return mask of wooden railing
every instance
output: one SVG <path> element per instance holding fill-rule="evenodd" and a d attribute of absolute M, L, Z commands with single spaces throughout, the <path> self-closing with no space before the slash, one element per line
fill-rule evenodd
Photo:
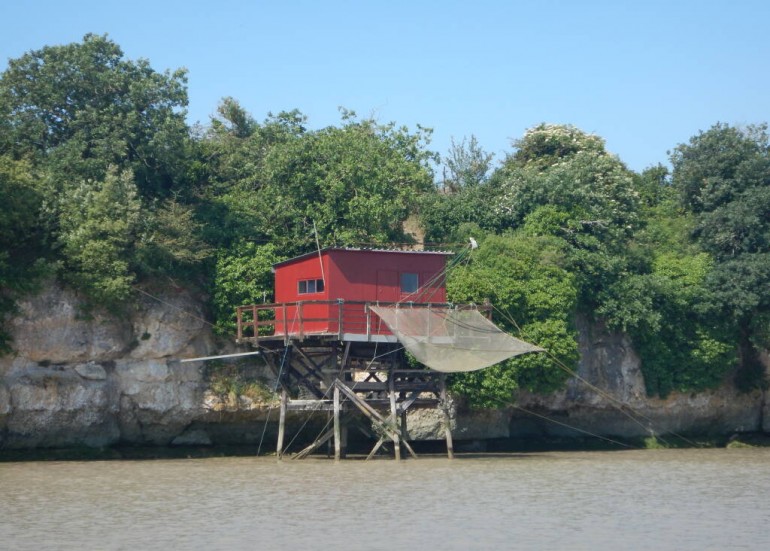
<path fill-rule="evenodd" d="M 373 313 L 370 306 L 398 306 L 402 308 L 443 308 L 476 309 L 490 317 L 491 305 L 461 305 L 445 303 L 417 303 L 329 300 L 325 301 L 310 300 L 284 303 L 256 304 L 236 307 L 237 342 L 280 338 L 287 339 L 291 337 L 301 340 L 310 335 L 337 336 L 340 340 L 344 334 L 365 335 L 368 339 L 373 335 L 388 335 L 392 334 L 378 316 Z"/>

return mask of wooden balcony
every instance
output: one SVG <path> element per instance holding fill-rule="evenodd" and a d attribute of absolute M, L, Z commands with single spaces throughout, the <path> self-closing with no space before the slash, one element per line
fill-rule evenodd
<path fill-rule="evenodd" d="M 241 306 L 236 309 L 237 334 L 236 339 L 238 343 L 270 341 L 303 341 L 310 338 L 354 342 L 396 342 L 396 338 L 378 316 L 371 310 L 370 306 L 396 306 L 403 308 L 445 309 L 449 307 L 463 309 L 477 309 L 488 316 L 491 312 L 491 305 L 461 305 L 445 303 L 399 303 L 333 300 L 310 300 L 286 303 L 257 304 Z"/>

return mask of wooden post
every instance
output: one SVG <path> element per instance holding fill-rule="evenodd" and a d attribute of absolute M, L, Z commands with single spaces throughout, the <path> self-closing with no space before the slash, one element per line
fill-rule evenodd
<path fill-rule="evenodd" d="M 300 341 L 304 341 L 304 333 L 303 310 L 303 301 L 297 301 L 297 315 L 296 317 L 298 321 L 299 326 L 298 331 L 298 337 Z"/>
<path fill-rule="evenodd" d="M 288 398 L 286 389 L 282 387 L 280 399 L 279 426 L 277 441 L 277 458 L 281 461 L 283 454 L 283 445 L 285 433 L 285 424 L 287 405 Z"/>
<path fill-rule="evenodd" d="M 398 417 L 395 392 L 394 371 L 393 366 L 392 366 L 388 373 L 389 383 L 389 396 L 390 400 L 391 414 L 393 421 L 393 425 L 397 427 Z M 395 458 L 398 462 L 401 460 L 400 437 L 398 433 L 394 431 L 394 439 L 393 437 Z"/>
<path fill-rule="evenodd" d="M 284 335 L 284 344 L 288 344 L 289 340 L 288 314 L 288 308 L 286 303 L 283 303 L 282 308 L 283 323 Z"/>
<path fill-rule="evenodd" d="M 347 457 L 348 435 L 348 428 L 347 423 L 341 423 L 341 432 L 340 436 L 341 444 L 341 450 L 340 455 L 343 460 Z"/>
<path fill-rule="evenodd" d="M 335 383 L 334 388 L 333 410 L 334 420 L 334 437 L 335 461 L 339 461 L 341 458 L 341 441 L 340 418 L 340 393 L 339 388 Z"/>
<path fill-rule="evenodd" d="M 394 442 L 397 436 L 398 427 L 393 425 L 395 422 L 389 418 L 387 419 L 381 415 L 369 404 L 364 400 L 356 395 L 352 390 L 338 379 L 335 384 L 351 403 L 355 406 L 378 427 L 379 431 Z M 406 439 L 400 440 L 413 458 L 417 459 L 417 455 Z"/>
<path fill-rule="evenodd" d="M 344 303 L 344 299 L 338 299 L 337 305 L 338 309 L 338 339 L 341 341 L 344 333 L 343 323 Z"/>
<path fill-rule="evenodd" d="M 440 398 L 441 408 L 443 412 L 443 422 L 445 430 L 447 449 L 448 458 L 453 460 L 454 456 L 453 443 L 451 431 L 451 421 L 449 413 L 449 405 L 447 400 L 446 385 L 446 377 L 444 373 L 441 373 L 440 378 Z"/>

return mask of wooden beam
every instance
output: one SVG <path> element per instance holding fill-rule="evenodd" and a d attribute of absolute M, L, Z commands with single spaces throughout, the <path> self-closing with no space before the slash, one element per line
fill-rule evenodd
<path fill-rule="evenodd" d="M 350 351 L 351 342 L 346 340 L 344 349 L 340 366 L 342 370 L 343 370 L 347 369 L 347 365 L 349 357 Z"/>
<path fill-rule="evenodd" d="M 371 459 L 376 453 L 383 444 L 385 439 L 385 436 L 381 436 L 371 451 L 368 455 L 365 460 L 367 461 Z"/>
<path fill-rule="evenodd" d="M 391 416 L 395 424 L 398 418 L 396 402 L 396 397 L 394 387 L 394 383 L 393 370 L 391 369 L 389 376 L 388 387 L 389 385 L 389 395 L 391 411 Z M 394 454 L 397 461 L 401 460 L 400 436 L 398 430 L 395 431 L 394 446 Z"/>
<path fill-rule="evenodd" d="M 454 459 L 453 441 L 451 431 L 451 421 L 449 411 L 449 407 L 446 390 L 446 376 L 442 372 L 440 380 L 440 402 L 443 415 L 443 422 L 445 431 L 448 459 Z"/>
<path fill-rule="evenodd" d="M 397 419 L 383 417 L 367 403 L 355 394 L 352 390 L 339 380 L 334 382 L 345 396 L 349 398 L 353 404 L 357 406 L 360 411 L 371 420 L 374 425 L 378 427 L 383 433 L 395 443 L 396 439 L 401 437 L 399 428 L 396 424 Z M 416 454 L 406 439 L 401 438 L 401 441 L 413 457 L 417 458 Z"/>
<path fill-rule="evenodd" d="M 321 371 L 322 367 L 318 364 L 316 364 L 300 347 L 295 347 L 300 357 L 298 359 L 298 363 L 304 367 L 307 372 L 304 378 L 307 379 L 307 377 L 311 375 L 319 381 L 323 381 L 323 375 Z M 329 355 L 327 352 L 326 359 L 328 359 Z"/>
<path fill-rule="evenodd" d="M 304 375 L 292 365 L 284 367 L 285 372 L 293 375 L 298 385 L 301 385 L 307 389 L 318 399 L 324 399 L 324 393 L 320 389 L 316 387 L 308 380 L 306 375 Z"/>
<path fill-rule="evenodd" d="M 338 462 L 341 458 L 341 441 L 340 418 L 340 393 L 339 389 L 335 384 L 334 389 L 334 408 L 333 412 L 334 416 L 334 437 L 335 459 Z"/>
<path fill-rule="evenodd" d="M 285 433 L 285 426 L 286 414 L 288 398 L 288 394 L 285 388 L 282 388 L 281 393 L 280 400 L 279 423 L 279 427 L 277 441 L 277 451 L 276 449 L 277 458 L 281 461 L 283 454 L 283 445 Z"/>
<path fill-rule="evenodd" d="M 311 444 L 296 454 L 292 459 L 302 459 L 314 451 L 333 437 L 334 433 L 334 429 L 332 428 L 326 432 Z"/>

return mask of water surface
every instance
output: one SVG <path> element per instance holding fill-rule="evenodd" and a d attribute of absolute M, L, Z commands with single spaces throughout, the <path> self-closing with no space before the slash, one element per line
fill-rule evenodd
<path fill-rule="evenodd" d="M 0 463 L 0 546 L 4 549 L 333 549 L 337 550 L 586 549 L 766 549 L 770 514 L 770 448 L 552 453 L 408 460 L 345 461 L 338 463 L 324 459 L 279 462 L 269 458 L 223 458 L 182 460 Z"/>

